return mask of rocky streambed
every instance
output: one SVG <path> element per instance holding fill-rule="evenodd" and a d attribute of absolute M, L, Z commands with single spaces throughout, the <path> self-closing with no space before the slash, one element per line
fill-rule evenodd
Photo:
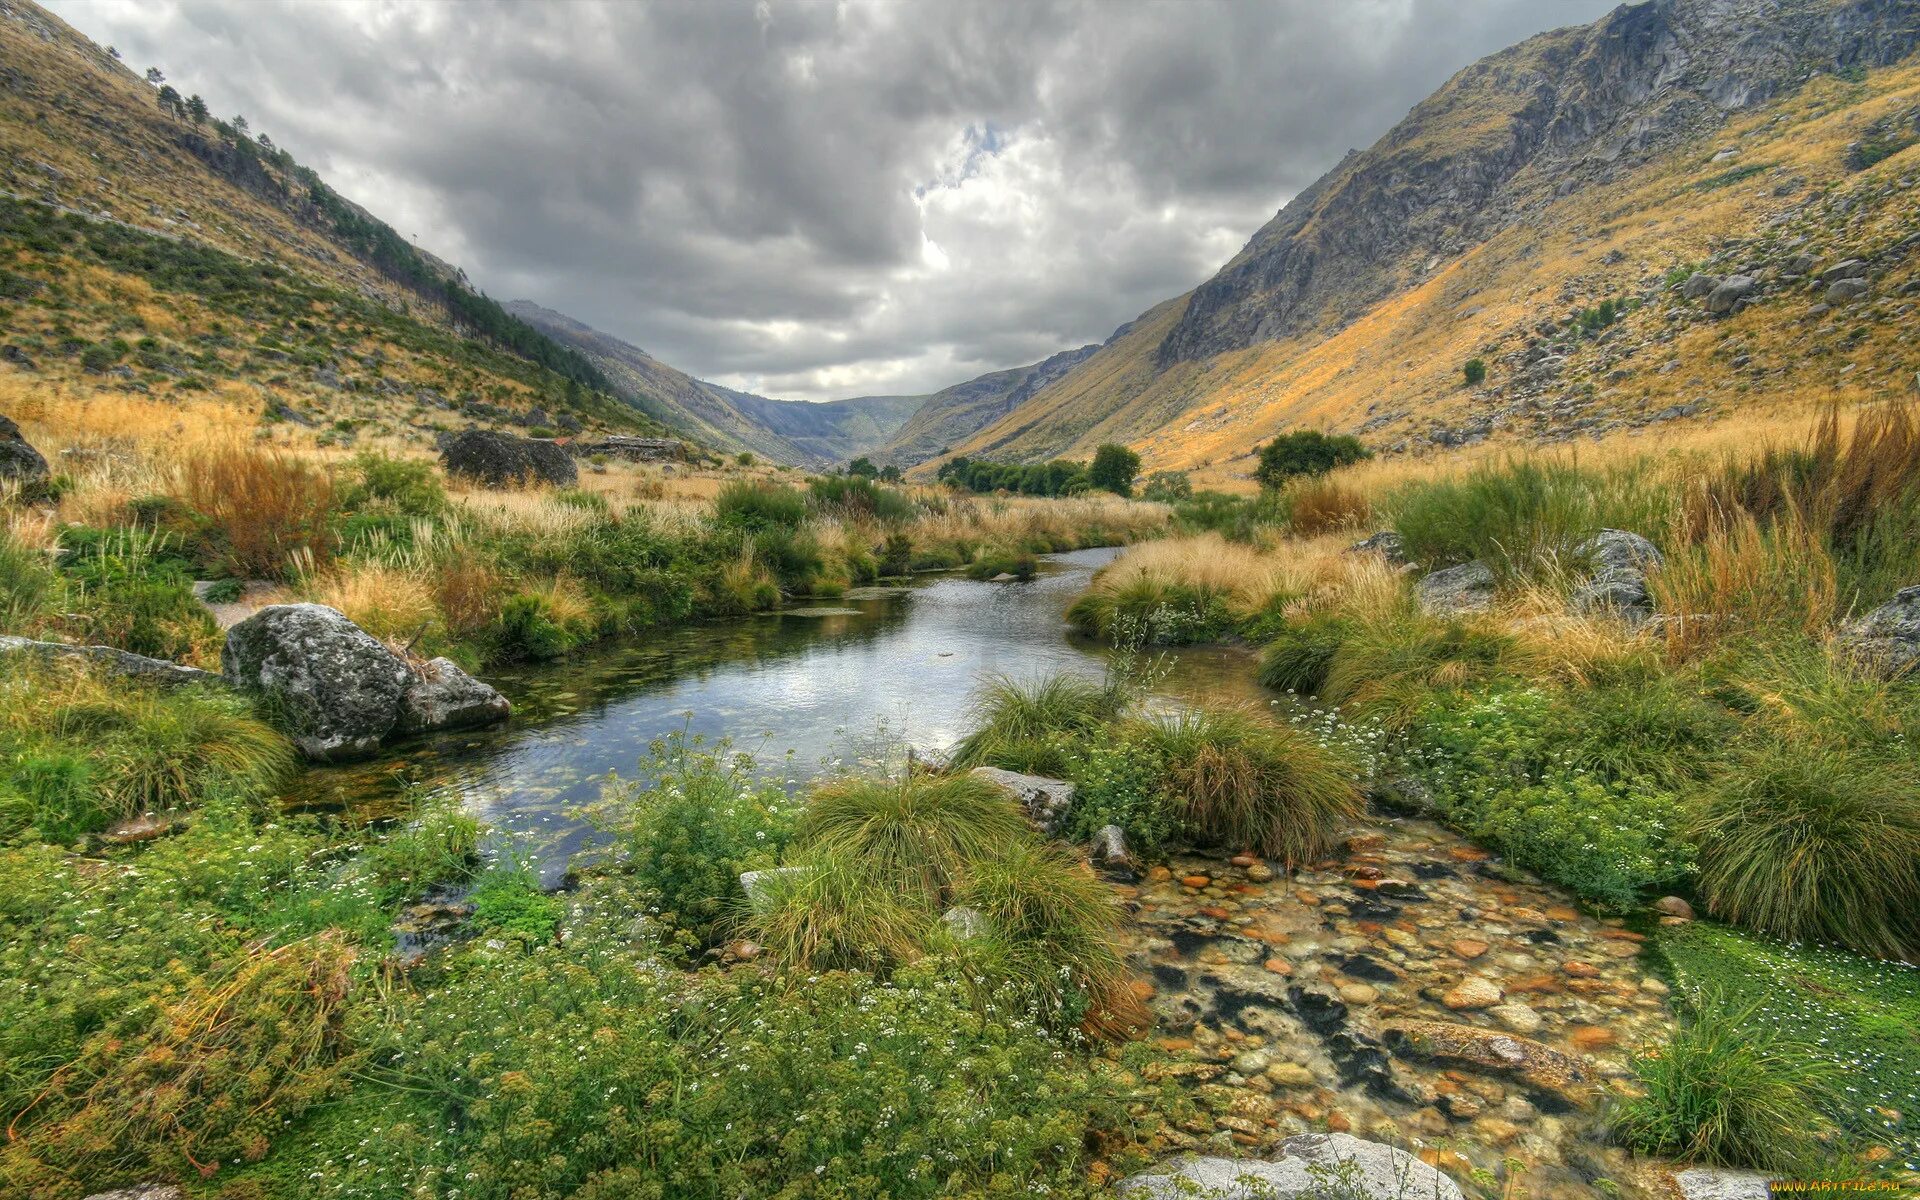
<path fill-rule="evenodd" d="M 1601 1139 L 1605 1094 L 1630 1073 L 1626 1059 L 1639 1044 L 1660 1039 L 1671 1022 L 1664 985 L 1640 964 L 1641 934 L 1574 910 L 1563 896 L 1426 820 L 1381 816 L 1372 828 L 1348 837 L 1344 857 L 1289 876 L 1255 860 L 1182 855 L 1121 890 L 1135 914 L 1129 928 L 1139 989 L 1158 1017 L 1153 1035 L 1166 1056 L 1146 1069 L 1150 1078 L 1177 1080 L 1191 1089 L 1204 1116 L 1160 1131 L 1168 1148 L 1270 1158 L 1287 1138 L 1312 1131 L 1345 1132 L 1408 1149 L 1468 1187 L 1489 1171 L 1530 1198 L 1591 1197 L 1609 1180 L 1632 1192 L 1638 1171 L 1630 1156 Z"/>

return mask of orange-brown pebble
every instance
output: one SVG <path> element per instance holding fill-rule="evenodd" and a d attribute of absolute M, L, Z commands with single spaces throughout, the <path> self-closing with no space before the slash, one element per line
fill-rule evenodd
<path fill-rule="evenodd" d="M 1577 960 L 1569 960 L 1561 966 L 1564 973 L 1575 978 L 1591 978 L 1600 975 L 1599 969 L 1586 962 Z"/>
<path fill-rule="evenodd" d="M 1327 1123 L 1328 1131 L 1344 1133 L 1350 1131 L 1352 1127 L 1352 1122 L 1343 1112 L 1336 1110 L 1328 1114 Z"/>
<path fill-rule="evenodd" d="M 1202 874 L 1192 874 L 1182 878 L 1181 882 L 1185 886 L 1197 889 L 1204 888 L 1211 882 L 1210 877 Z"/>
<path fill-rule="evenodd" d="M 1264 966 L 1267 971 L 1281 975 L 1289 975 L 1292 971 L 1292 965 L 1284 958 L 1275 957 L 1265 961 Z"/>
<path fill-rule="evenodd" d="M 1491 857 L 1489 853 L 1476 847 L 1460 846 L 1449 847 L 1449 855 L 1457 861 L 1466 862 L 1477 862 L 1484 861 Z"/>
<path fill-rule="evenodd" d="M 1169 868 L 1163 865 L 1157 865 L 1149 869 L 1147 879 L 1151 882 L 1165 882 L 1171 879 L 1171 872 Z"/>
<path fill-rule="evenodd" d="M 1613 1044 L 1617 1038 L 1612 1030 L 1601 1026 L 1582 1025 L 1573 1027 L 1568 1036 L 1571 1043 L 1585 1051 Z"/>
<path fill-rule="evenodd" d="M 1452 942 L 1449 947 L 1453 953 L 1464 959 L 1473 959 L 1485 954 L 1489 948 L 1489 943 L 1473 939 L 1460 939 Z"/>
<path fill-rule="evenodd" d="M 1579 914 L 1577 910 L 1566 906 L 1554 906 L 1546 909 L 1545 914 L 1550 920 L 1565 922 L 1578 920 Z"/>

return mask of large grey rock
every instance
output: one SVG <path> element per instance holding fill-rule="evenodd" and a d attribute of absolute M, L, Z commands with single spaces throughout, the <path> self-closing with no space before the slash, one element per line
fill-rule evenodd
<path fill-rule="evenodd" d="M 1682 295 L 1688 299 L 1698 299 L 1709 295 L 1721 284 L 1718 277 L 1694 271 L 1682 285 Z"/>
<path fill-rule="evenodd" d="M 1575 557 L 1586 566 L 1588 573 L 1575 587 L 1572 596 L 1574 609 L 1584 612 L 1611 612 L 1637 622 L 1652 614 L 1653 608 L 1646 572 L 1663 564 L 1662 554 L 1648 539 L 1636 533 L 1615 529 L 1604 529 L 1575 548 Z"/>
<path fill-rule="evenodd" d="M 1863 259 L 1851 258 L 1837 263 L 1823 270 L 1820 275 L 1821 282 L 1829 285 L 1845 279 L 1864 279 L 1868 274 L 1868 265 Z"/>
<path fill-rule="evenodd" d="M 198 684 L 218 684 L 223 682 L 222 677 L 213 673 L 163 660 L 149 658 L 106 646 L 79 646 L 33 640 L 15 636 L 0 636 L 0 656 L 36 657 L 46 662 L 63 661 L 83 662 L 99 667 L 111 676 L 135 679 L 168 687 Z"/>
<path fill-rule="evenodd" d="M 1920 660 L 1920 585 L 1903 589 L 1891 600 L 1841 627 L 1838 640 L 1843 650 L 1857 662 L 1888 678 L 1910 672 Z"/>
<path fill-rule="evenodd" d="M 977 767 L 970 772 L 971 776 L 992 784 L 1019 802 L 1029 817 L 1043 832 L 1052 835 L 1061 828 L 1069 811 L 1075 792 L 1075 785 L 1068 781 L 1018 773 L 990 767 Z"/>
<path fill-rule="evenodd" d="M 577 482 L 578 470 L 573 458 L 558 444 L 488 430 L 469 430 L 450 438 L 441 451 L 442 466 L 448 474 L 480 482 L 493 487 L 525 486 L 532 484 L 570 486 Z"/>
<path fill-rule="evenodd" d="M 42 455 L 26 440 L 12 420 L 0 415 L 0 480 L 11 480 L 26 488 L 33 488 L 44 483 L 48 476 L 48 464 Z"/>
<path fill-rule="evenodd" d="M 1090 857 L 1093 862 L 1113 870 L 1126 870 L 1132 867 L 1132 859 L 1126 841 L 1124 829 L 1117 825 L 1110 824 L 1102 827 L 1094 834 L 1089 847 Z"/>
<path fill-rule="evenodd" d="M 1824 295 L 1825 302 L 1830 305 L 1847 304 L 1864 298 L 1869 294 L 1870 286 L 1866 279 L 1850 278 L 1839 280 L 1829 285 Z"/>
<path fill-rule="evenodd" d="M 148 1183 L 91 1195 L 85 1200 L 184 1200 L 184 1194 L 177 1185 L 156 1183 Z"/>
<path fill-rule="evenodd" d="M 1373 534 L 1349 547 L 1350 553 L 1377 553 L 1388 563 L 1396 566 L 1406 564 L 1409 560 L 1405 557 L 1403 540 L 1397 532 L 1392 530 L 1385 530 Z"/>
<path fill-rule="evenodd" d="M 1674 1174 L 1673 1179 L 1685 1200 L 1766 1200 L 1771 1194 L 1768 1175 L 1756 1172 L 1713 1167 L 1692 1167 Z"/>
<path fill-rule="evenodd" d="M 402 697 L 398 728 L 404 733 L 473 728 L 505 720 L 511 713 L 511 703 L 493 687 L 470 676 L 450 660 L 443 657 L 433 659 L 414 671 Z"/>
<path fill-rule="evenodd" d="M 1739 302 L 1752 298 L 1759 290 L 1758 280 L 1749 275 L 1733 275 L 1723 280 L 1707 297 L 1706 305 L 1709 311 L 1716 314 L 1731 313 Z"/>
<path fill-rule="evenodd" d="M 1493 573 L 1485 563 L 1478 560 L 1430 573 L 1417 583 L 1417 593 L 1422 608 L 1431 613 L 1445 615 L 1485 610 L 1493 601 L 1496 583 Z"/>
<path fill-rule="evenodd" d="M 1299 1135 L 1285 1140 L 1280 1158 L 1268 1161 L 1204 1157 L 1178 1159 L 1120 1182 L 1117 1191 L 1138 1200 L 1169 1200 L 1203 1196 L 1211 1200 L 1315 1200 L 1332 1195 L 1357 1200 L 1462 1200 L 1462 1192 L 1451 1179 L 1406 1151 L 1340 1133 Z"/>
<path fill-rule="evenodd" d="M 397 726 L 404 696 L 414 677 L 402 660 L 338 611 L 318 604 L 270 605 L 229 630 L 223 653 L 223 674 L 234 687 L 260 695 L 277 710 L 292 730 L 293 741 L 306 756 L 317 761 L 340 761 L 372 755 Z"/>

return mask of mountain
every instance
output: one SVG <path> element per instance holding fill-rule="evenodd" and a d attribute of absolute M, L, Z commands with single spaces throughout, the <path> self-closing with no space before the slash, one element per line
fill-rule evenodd
<path fill-rule="evenodd" d="M 771 399 L 698 380 L 655 359 L 640 348 L 531 301 L 515 300 L 504 306 L 511 313 L 560 342 L 581 351 L 613 382 L 616 393 L 668 425 L 721 450 L 753 452 L 779 462 L 819 468 L 839 465 L 879 449 L 927 399 L 921 396 L 876 396 L 815 403 Z"/>
<path fill-rule="evenodd" d="M 1156 466 L 1244 475 L 1251 446 L 1285 428 L 1307 425 L 1360 433 L 1381 448 L 1405 451 L 1499 437 L 1546 439 L 1609 431 L 1830 388 L 1869 399 L 1909 386 L 1918 355 L 1904 329 L 1913 274 L 1915 140 L 1920 140 L 1920 0 L 1654 0 L 1620 7 L 1595 23 L 1536 36 L 1463 69 L 1370 148 L 1353 152 L 1286 204 L 1211 280 L 1143 315 L 1078 366 L 952 450 L 1023 461 L 1088 453 L 1100 440 L 1130 441 Z M 1829 271 L 1862 261 L 1866 294 L 1829 301 Z M 1713 311 L 1691 276 L 1752 281 Z M 1462 367 L 1472 357 L 1488 363 L 1486 384 L 1466 387 Z"/>
<path fill-rule="evenodd" d="M 242 122 L 211 117 L 183 81 L 150 84 L 105 50 L 28 0 L 0 4 L 0 300 L 6 316 L 0 378 L 13 406 L 42 405 L 49 396 L 123 395 L 178 402 L 210 397 L 256 410 L 262 419 L 325 427 L 328 442 L 351 442 L 366 432 L 429 445 L 440 432 L 480 424 L 664 432 L 659 422 L 612 397 L 612 383 L 586 357 L 517 319 L 469 284 L 463 272 L 418 248 Z"/>
<path fill-rule="evenodd" d="M 1099 345 L 1089 345 L 1057 354 L 1037 363 L 986 374 L 929 395 L 913 414 L 873 456 L 878 464 L 908 467 L 934 457 L 1019 406 L 1098 350 Z"/>

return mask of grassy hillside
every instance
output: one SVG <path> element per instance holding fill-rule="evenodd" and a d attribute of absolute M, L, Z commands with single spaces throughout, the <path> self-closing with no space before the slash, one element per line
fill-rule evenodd
<path fill-rule="evenodd" d="M 237 120 L 195 119 L 98 47 L 34 5 L 24 3 L 0 12 L 0 58 L 8 65 L 0 98 L 0 301 L 7 313 L 6 388 L 24 394 L 13 415 L 60 424 L 58 406 L 100 395 L 211 395 L 270 420 L 307 426 L 329 441 L 349 440 L 369 428 L 425 445 L 440 431 L 485 423 L 660 432 L 659 423 L 613 398 L 608 380 L 583 356 L 519 321 L 466 284 L 460 271 L 420 251 Z"/>
<path fill-rule="evenodd" d="M 1101 440 L 1125 440 L 1143 452 L 1149 468 L 1190 468 L 1205 481 L 1230 484 L 1251 470 L 1250 446 L 1292 426 L 1356 432 L 1381 449 L 1410 453 L 1485 440 L 1502 443 L 1617 433 L 1666 419 L 1711 419 L 1812 396 L 1868 401 L 1911 389 L 1920 358 L 1912 315 L 1920 215 L 1914 196 L 1920 69 L 1910 61 L 1890 68 L 1817 76 L 1800 90 L 1563 195 L 1541 197 L 1522 223 L 1451 255 L 1436 256 L 1402 286 L 1340 324 L 1162 367 L 1158 353 L 1188 298 L 1162 305 L 1064 379 L 960 446 L 953 453 L 1024 460 L 1087 454 Z M 1754 268 L 1764 291 L 1739 313 L 1717 318 L 1680 290 L 1694 269 L 1724 276 Z M 1823 310 L 1825 284 L 1791 269 L 1804 253 L 1816 272 L 1853 257 L 1869 262 L 1869 297 Z M 1580 316 L 1616 301 L 1627 310 L 1604 328 Z M 1466 386 L 1462 366 L 1474 357 L 1489 365 L 1483 386 Z M 1523 170 L 1516 191 L 1538 190 Z"/>
<path fill-rule="evenodd" d="M 907 467 L 936 456 L 1022 404 L 1094 353 L 1100 347 L 1089 345 L 1057 354 L 1034 364 L 989 373 L 942 390 L 927 398 L 876 454 L 877 462 Z"/>

